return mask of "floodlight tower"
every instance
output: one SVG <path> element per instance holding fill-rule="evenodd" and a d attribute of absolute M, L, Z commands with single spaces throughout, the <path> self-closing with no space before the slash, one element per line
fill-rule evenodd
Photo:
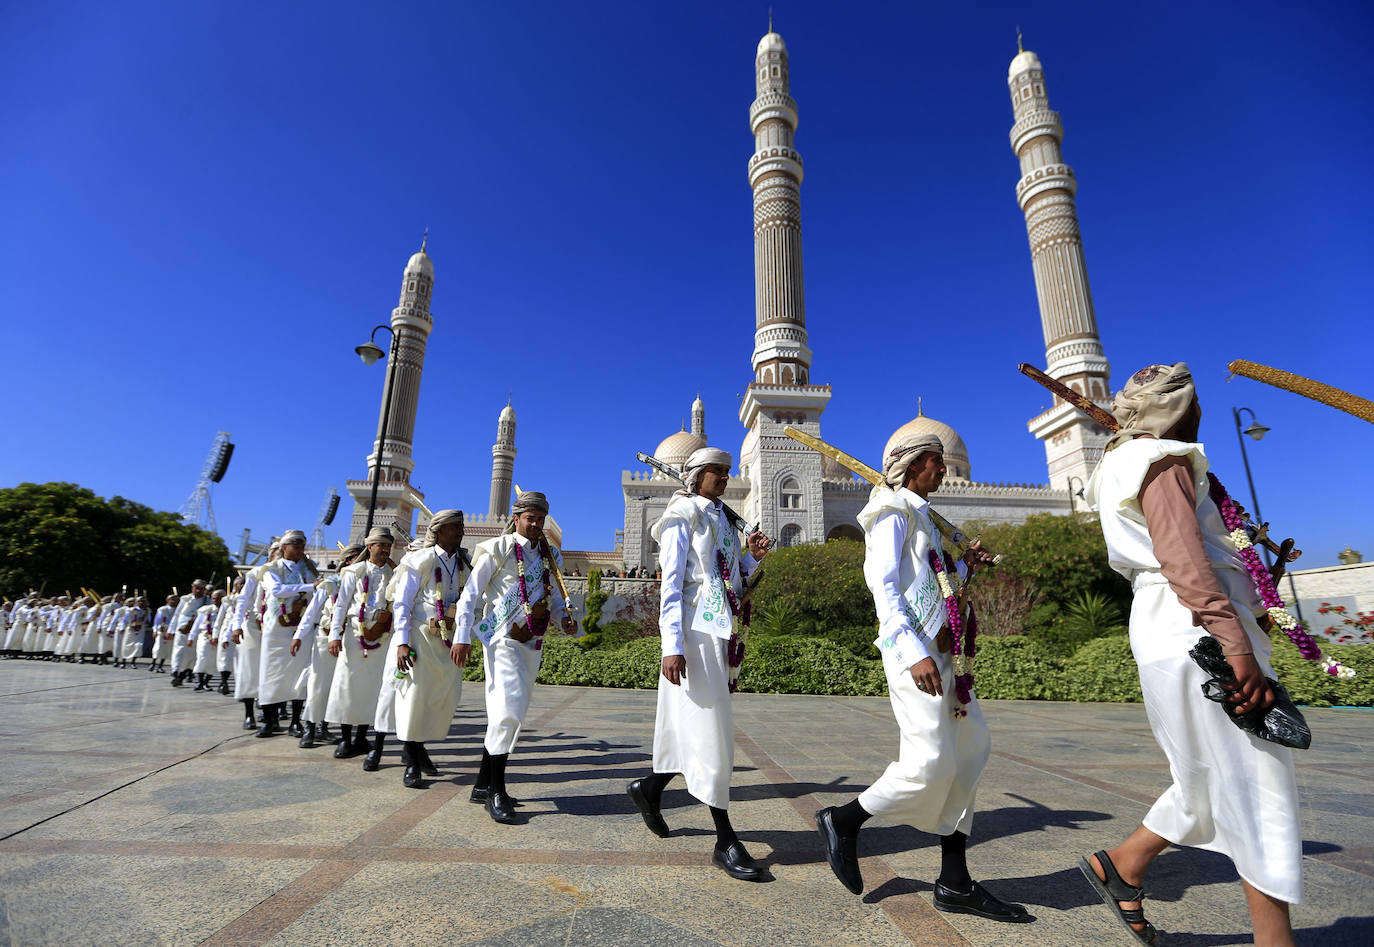
<path fill-rule="evenodd" d="M 217 529 L 212 506 L 210 490 L 211 484 L 219 482 L 224 476 L 235 446 L 229 440 L 230 432 L 218 431 L 195 487 L 178 513 L 184 521 L 215 533 Z"/>
<path fill-rule="evenodd" d="M 324 527 L 330 525 L 333 521 L 337 512 L 340 500 L 337 488 L 329 487 L 310 539 L 311 548 L 318 549 L 324 547 Z"/>

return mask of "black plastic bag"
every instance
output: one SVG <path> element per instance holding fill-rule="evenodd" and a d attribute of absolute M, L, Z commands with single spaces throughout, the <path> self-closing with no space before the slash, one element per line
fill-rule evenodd
<path fill-rule="evenodd" d="M 1203 635 L 1189 653 L 1193 660 L 1210 678 L 1202 686 L 1203 695 L 1209 700 L 1219 704 L 1230 719 L 1240 728 L 1264 740 L 1297 749 L 1307 749 L 1311 742 L 1311 732 L 1303 716 L 1294 704 L 1285 688 L 1271 677 L 1266 679 L 1275 693 L 1275 704 L 1267 710 L 1256 708 L 1239 715 L 1229 700 L 1231 693 L 1225 687 L 1234 686 L 1236 679 L 1217 639 L 1209 635 Z"/>

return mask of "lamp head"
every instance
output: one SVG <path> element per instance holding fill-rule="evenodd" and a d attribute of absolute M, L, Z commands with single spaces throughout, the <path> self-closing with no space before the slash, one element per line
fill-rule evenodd
<path fill-rule="evenodd" d="M 378 361 L 385 353 L 372 341 L 370 340 L 363 345 L 356 347 L 355 351 L 366 365 L 371 365 Z"/>
<path fill-rule="evenodd" d="M 1242 432 L 1246 435 L 1251 437 L 1257 441 L 1261 440 L 1270 429 L 1255 420 Z"/>

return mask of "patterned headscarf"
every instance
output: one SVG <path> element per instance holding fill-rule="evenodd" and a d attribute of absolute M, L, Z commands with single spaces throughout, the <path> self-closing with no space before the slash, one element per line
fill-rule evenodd
<path fill-rule="evenodd" d="M 692 452 L 685 462 L 682 470 L 684 482 L 689 493 L 694 491 L 700 476 L 708 466 L 723 466 L 728 469 L 733 463 L 732 456 L 727 452 L 713 447 L 703 447 Z"/>
<path fill-rule="evenodd" d="M 1139 435 L 1146 434 L 1160 438 L 1173 429 L 1188 412 L 1197 395 L 1192 375 L 1186 363 L 1180 362 L 1173 365 L 1150 365 L 1136 372 L 1114 399 L 1112 413 L 1121 426 L 1119 432 L 1112 437 L 1107 446 L 1109 450 Z"/>
<path fill-rule="evenodd" d="M 426 532 L 420 547 L 429 547 L 437 544 L 437 537 L 439 528 L 447 524 L 456 522 L 460 524 L 464 523 L 464 516 L 461 510 L 455 509 L 443 509 L 435 513 L 427 524 Z"/>
<path fill-rule="evenodd" d="M 883 459 L 883 473 L 887 484 L 895 490 L 905 483 L 910 466 L 922 454 L 927 452 L 944 453 L 944 446 L 939 437 L 933 433 L 907 434 L 899 439 Z"/>

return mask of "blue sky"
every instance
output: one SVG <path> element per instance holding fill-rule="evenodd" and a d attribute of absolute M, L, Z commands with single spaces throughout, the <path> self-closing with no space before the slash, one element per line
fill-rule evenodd
<path fill-rule="evenodd" d="M 0 300 L 9 348 L 0 485 L 62 479 L 172 510 L 190 493 L 216 429 L 231 431 L 238 452 L 213 501 L 223 536 L 311 528 L 326 488 L 365 475 L 384 375 L 351 352 L 396 304 L 402 268 L 428 226 L 435 268 L 434 315 L 418 418 L 415 480 L 431 504 L 485 512 L 497 415 L 510 391 L 518 417 L 516 481 L 549 494 L 569 548 L 608 549 L 623 517 L 619 472 L 679 427 L 700 389 L 711 441 L 739 454 L 738 397 L 752 377 L 753 283 L 748 120 L 755 45 L 766 29 L 768 3 L 47 3 L 0 6 L 0 128 Z M 1014 368 L 1045 355 L 1023 222 L 1016 200 L 1006 75 L 1018 24 L 1044 64 L 1052 106 L 1062 113 L 1100 331 L 1117 388 L 1142 363 L 1186 359 L 1198 375 L 1209 455 L 1238 498 L 1246 492 L 1229 408 L 1247 405 L 1273 431 L 1250 451 L 1264 513 L 1309 552 L 1302 565 L 1330 564 L 1346 543 L 1374 556 L 1374 512 L 1364 490 L 1374 458 L 1374 430 L 1365 422 L 1243 378 L 1225 383 L 1227 360 L 1248 357 L 1374 397 L 1369 355 L 1374 67 L 1366 49 L 1374 18 L 1367 4 L 1161 3 L 1148 8 L 1102 3 L 912 4 L 773 3 L 799 106 L 805 277 L 814 380 L 836 390 L 822 423 L 826 438 L 870 460 L 923 397 L 926 413 L 959 429 L 979 481 L 1043 483 L 1044 451 L 1024 425 L 1049 399 Z M 345 537 L 348 503 L 327 538 Z"/>

